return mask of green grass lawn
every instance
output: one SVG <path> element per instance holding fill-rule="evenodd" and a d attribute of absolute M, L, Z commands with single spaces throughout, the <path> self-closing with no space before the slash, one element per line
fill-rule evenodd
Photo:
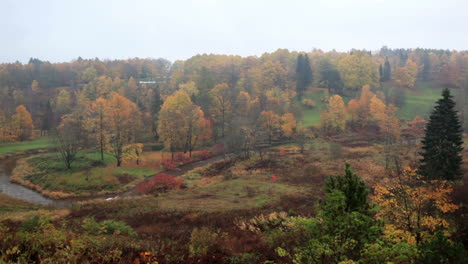
<path fill-rule="evenodd" d="M 143 180 L 146 177 L 156 173 L 156 169 L 134 166 L 116 167 L 114 158 L 109 155 L 105 155 L 104 161 L 101 161 L 98 153 L 79 153 L 79 158 L 72 163 L 72 167 L 69 171 L 65 166 L 58 153 L 49 153 L 36 155 L 26 158 L 26 164 L 19 166 L 15 169 L 15 173 L 20 174 L 22 178 L 30 182 L 35 185 L 41 186 L 42 189 L 51 192 L 55 192 L 70 193 L 78 195 L 98 193 L 103 191 L 110 192 L 115 192 L 124 190 Z"/>
<path fill-rule="evenodd" d="M 435 103 L 441 96 L 442 87 L 433 86 L 431 83 L 417 82 L 415 87 L 405 92 L 405 104 L 399 109 L 398 114 L 401 119 L 406 120 L 412 120 L 416 116 L 427 119 Z M 310 98 L 314 100 L 317 106 L 313 109 L 308 109 L 301 103 L 300 103 L 303 114 L 303 122 L 304 126 L 317 126 L 320 122 L 320 115 L 324 107 L 324 103 L 321 102 L 321 99 L 324 95 L 326 91 L 318 89 L 313 89 L 312 91 L 304 94 L 304 98 Z M 345 97 L 343 98 L 346 104 L 351 98 Z M 452 90 L 452 94 L 456 97 L 457 91 Z"/>
<path fill-rule="evenodd" d="M 14 153 L 28 150 L 45 148 L 49 148 L 53 146 L 53 144 L 50 138 L 48 137 L 43 137 L 34 140 L 28 141 L 10 143 L 0 144 L 0 155 L 6 154 L 9 153 Z"/>
<path fill-rule="evenodd" d="M 316 108 L 310 109 L 306 108 L 302 103 L 300 103 L 303 113 L 303 125 L 307 127 L 316 125 L 320 123 L 320 115 L 324 106 L 325 105 L 321 102 L 321 98 L 324 96 L 325 92 L 324 90 L 315 90 L 309 93 L 305 93 L 302 98 L 310 98 L 314 100 L 316 104 Z"/>
<path fill-rule="evenodd" d="M 441 96 L 441 92 L 443 88 L 431 86 L 430 84 L 424 83 L 417 83 L 414 88 L 406 92 L 405 99 L 405 104 L 399 110 L 399 116 L 404 120 L 412 120 L 416 116 L 427 119 L 435 103 Z"/>

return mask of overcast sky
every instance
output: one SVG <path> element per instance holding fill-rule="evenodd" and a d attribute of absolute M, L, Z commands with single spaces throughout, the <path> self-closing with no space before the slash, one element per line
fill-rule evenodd
<path fill-rule="evenodd" d="M 0 62 L 28 61 L 30 56 L 54 62 L 69 61 L 80 56 L 84 58 L 123 59 L 132 57 L 153 58 L 163 57 L 170 60 L 185 59 L 200 53 L 235 54 L 244 56 L 257 55 L 283 48 L 308 52 L 314 48 L 344 51 L 354 48 L 376 50 L 385 45 L 392 48 L 414 48 L 418 47 L 468 50 L 468 0 L 283 0 L 136 0 L 0 0 Z"/>

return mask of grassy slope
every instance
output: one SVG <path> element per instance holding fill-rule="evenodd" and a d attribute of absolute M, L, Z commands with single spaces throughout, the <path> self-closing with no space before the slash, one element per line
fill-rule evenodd
<path fill-rule="evenodd" d="M 36 205 L 17 199 L 11 197 L 5 194 L 0 193 L 0 221 L 6 219 L 24 220 L 24 219 L 29 217 L 37 211 L 37 209 L 41 208 L 40 206 Z"/>
<path fill-rule="evenodd" d="M 398 112 L 400 117 L 404 120 L 411 120 L 416 116 L 423 118 L 427 118 L 436 100 L 440 98 L 442 87 L 435 87 L 428 83 L 418 82 L 415 87 L 407 91 L 405 97 L 405 104 Z M 324 96 L 324 90 L 314 89 L 311 92 L 304 95 L 305 98 L 311 98 L 317 103 L 317 107 L 313 109 L 307 109 L 301 104 L 303 115 L 303 122 L 304 126 L 317 126 L 320 122 L 320 114 L 324 106 L 320 99 Z M 345 103 L 352 98 L 344 98 Z M 456 92 L 452 93 L 456 95 Z"/>
<path fill-rule="evenodd" d="M 321 99 L 324 95 L 324 90 L 314 90 L 309 93 L 304 94 L 304 98 L 310 98 L 314 100 L 317 106 L 313 109 L 308 109 L 303 106 L 301 102 L 301 105 L 303 113 L 303 125 L 306 126 L 311 126 L 319 124 L 320 120 L 320 114 L 324 105 L 321 101 Z"/>
<path fill-rule="evenodd" d="M 0 144 L 0 155 L 11 153 L 35 149 L 48 148 L 52 146 L 52 143 L 49 137 L 43 137 L 41 138 L 29 141 Z"/>
<path fill-rule="evenodd" d="M 406 92 L 405 100 L 405 104 L 399 111 L 399 115 L 401 119 L 408 120 L 412 120 L 416 116 L 427 118 L 430 112 L 434 105 L 435 101 L 441 97 L 441 87 L 434 87 L 429 84 L 425 83 L 417 83 L 414 88 Z"/>

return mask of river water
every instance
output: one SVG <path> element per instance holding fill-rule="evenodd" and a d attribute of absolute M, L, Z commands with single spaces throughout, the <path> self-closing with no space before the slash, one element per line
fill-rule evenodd
<path fill-rule="evenodd" d="M 17 161 L 21 157 L 14 157 L 0 161 L 0 192 L 15 198 L 27 201 L 33 203 L 43 205 L 59 207 L 66 207 L 78 202 L 100 198 L 110 200 L 120 197 L 128 197 L 137 195 L 133 189 L 122 193 L 88 197 L 82 197 L 56 200 L 48 198 L 35 191 L 18 184 L 10 182 L 10 177 Z M 173 170 L 163 172 L 175 176 L 180 176 L 193 169 L 199 167 L 215 162 L 223 158 L 220 156 L 183 165 Z"/>

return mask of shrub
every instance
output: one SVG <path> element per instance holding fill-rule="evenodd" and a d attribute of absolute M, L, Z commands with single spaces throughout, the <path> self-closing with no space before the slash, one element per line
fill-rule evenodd
<path fill-rule="evenodd" d="M 213 250 L 217 244 L 218 240 L 222 237 L 219 232 L 215 232 L 206 227 L 199 228 L 194 228 L 191 233 L 190 241 L 189 246 L 190 255 L 195 256 L 202 256 L 206 255 L 209 251 Z"/>
<path fill-rule="evenodd" d="M 167 159 L 168 160 L 163 160 L 162 163 L 165 170 L 173 170 L 177 167 L 175 162 L 171 160 Z"/>
<path fill-rule="evenodd" d="M 111 220 L 106 220 L 100 223 L 102 232 L 105 234 L 115 234 L 129 236 L 134 236 L 136 235 L 132 228 L 125 223 L 126 222 Z"/>
<path fill-rule="evenodd" d="M 111 234 L 130 236 L 134 236 L 136 235 L 132 228 L 125 223 L 126 222 L 111 220 L 106 220 L 99 223 L 97 222 L 92 218 L 86 218 L 83 220 L 82 227 L 86 233 L 93 235 L 102 234 L 108 234 L 113 235 Z"/>
<path fill-rule="evenodd" d="M 97 234 L 101 231 L 101 227 L 99 223 L 96 222 L 94 218 L 90 217 L 88 217 L 84 219 L 82 223 L 82 227 L 85 231 L 86 233 L 91 234 Z"/>
<path fill-rule="evenodd" d="M 304 98 L 302 101 L 303 104 L 306 108 L 311 109 L 315 108 L 316 106 L 316 104 L 314 100 L 310 98 Z"/>
<path fill-rule="evenodd" d="M 40 223 L 40 217 L 37 215 L 36 215 L 31 218 L 30 218 L 24 222 L 23 222 L 21 226 L 21 230 L 24 232 L 32 232 L 36 230 L 39 227 Z"/>
<path fill-rule="evenodd" d="M 143 194 L 155 193 L 164 192 L 174 189 L 179 189 L 183 187 L 183 179 L 174 177 L 174 176 L 168 174 L 162 173 L 154 176 L 150 179 L 145 181 L 138 184 L 135 191 L 138 193 Z"/>

